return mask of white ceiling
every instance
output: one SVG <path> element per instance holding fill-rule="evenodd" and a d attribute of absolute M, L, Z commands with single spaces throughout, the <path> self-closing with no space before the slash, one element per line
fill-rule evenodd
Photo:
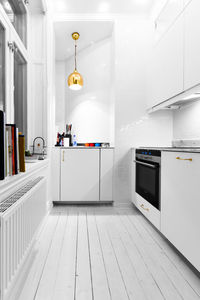
<path fill-rule="evenodd" d="M 80 37 L 77 43 L 78 47 L 78 52 L 87 47 L 91 46 L 95 43 L 108 37 L 112 35 L 113 27 L 113 22 L 107 21 L 68 21 L 64 22 L 57 22 L 54 24 L 55 32 L 55 44 L 56 60 L 65 60 L 74 54 L 74 41 L 71 35 L 74 31 L 80 32 Z"/>
<path fill-rule="evenodd" d="M 77 1 L 71 0 L 46 0 L 52 9 L 54 13 L 62 13 L 85 14 L 107 13 L 116 14 L 127 14 L 142 15 L 146 15 L 150 14 L 155 5 L 160 2 L 167 1 L 165 0 L 124 0 L 126 1 L 120 0 L 75 0 Z"/>
<path fill-rule="evenodd" d="M 167 0 L 92 0 L 45 0 L 48 7 L 52 10 L 53 16 L 55 16 L 54 22 L 55 32 L 56 56 L 56 60 L 65 60 L 74 54 L 74 42 L 71 36 L 72 32 L 77 31 L 80 33 L 80 38 L 78 42 L 78 51 L 79 51 L 107 37 L 112 35 L 113 27 L 113 23 L 108 21 L 94 21 L 97 15 L 101 16 L 117 14 L 137 17 L 152 17 L 156 16 Z M 64 14 L 80 15 L 89 14 L 96 16 L 90 20 L 92 21 L 61 21 Z M 39 1 L 43 0 L 36 0 Z"/>

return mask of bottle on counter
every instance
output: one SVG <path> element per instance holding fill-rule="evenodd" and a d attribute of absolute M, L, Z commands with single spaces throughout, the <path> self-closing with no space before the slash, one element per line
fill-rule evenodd
<path fill-rule="evenodd" d="M 77 145 L 77 141 L 75 133 L 73 136 L 73 147 L 76 147 Z"/>

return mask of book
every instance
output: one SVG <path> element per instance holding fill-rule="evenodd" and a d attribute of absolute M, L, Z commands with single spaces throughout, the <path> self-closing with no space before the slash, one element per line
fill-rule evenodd
<path fill-rule="evenodd" d="M 18 168 L 17 155 L 17 151 L 18 153 L 17 148 L 17 129 L 15 124 L 13 124 L 14 132 L 14 158 L 15 170 L 15 174 L 18 174 Z"/>
<path fill-rule="evenodd" d="M 6 166 L 6 176 L 9 176 L 9 155 L 8 140 L 8 132 L 9 131 L 5 130 L 5 150 L 6 156 L 5 160 Z"/>
<path fill-rule="evenodd" d="M 11 142 L 12 146 L 12 175 L 14 175 L 18 174 L 17 165 L 17 146 L 16 129 L 16 125 L 14 124 L 6 124 L 6 126 L 11 127 L 11 138 L 12 144 Z"/>
<path fill-rule="evenodd" d="M 16 168 L 17 166 L 17 173 L 19 173 L 20 166 L 19 165 L 19 137 L 18 128 L 16 128 L 16 151 L 17 155 L 16 156 L 17 160 L 16 158 L 17 164 Z"/>
<path fill-rule="evenodd" d="M 8 175 L 11 176 L 12 176 L 12 156 L 13 158 L 12 154 L 13 150 L 12 145 L 12 127 L 8 125 L 6 125 L 7 139 L 7 145 L 8 151 L 7 149 L 8 155 L 8 159 L 7 157 L 8 163 Z"/>
<path fill-rule="evenodd" d="M 5 178 L 5 115 L 3 111 L 0 111 L 0 180 L 4 180 Z"/>
<path fill-rule="evenodd" d="M 25 139 L 24 135 L 20 134 L 19 135 L 19 162 L 20 172 L 25 172 Z"/>

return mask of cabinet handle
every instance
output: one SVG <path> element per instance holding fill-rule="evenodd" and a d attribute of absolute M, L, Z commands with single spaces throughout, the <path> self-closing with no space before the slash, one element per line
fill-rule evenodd
<path fill-rule="evenodd" d="M 176 157 L 177 160 L 181 160 L 188 161 L 192 162 L 192 158 L 184 159 L 180 157 Z"/>
<path fill-rule="evenodd" d="M 65 151 L 63 149 L 63 153 L 62 160 L 64 162 L 65 155 Z"/>
<path fill-rule="evenodd" d="M 149 212 L 149 209 L 144 207 L 144 204 L 141 204 L 140 207 L 144 210 Z"/>

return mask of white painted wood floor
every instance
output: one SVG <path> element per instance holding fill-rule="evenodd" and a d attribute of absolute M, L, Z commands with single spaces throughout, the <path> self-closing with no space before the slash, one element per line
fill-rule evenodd
<path fill-rule="evenodd" d="M 182 299 L 190 300 L 195 299 L 200 299 L 200 279 L 184 261 L 181 257 L 170 245 L 138 211 L 133 208 L 125 209 L 106 207 L 54 207 L 34 247 L 34 256 L 29 267 L 20 296 L 16 295 L 16 300 L 80 300 L 126 300 L 134 299 L 139 300 L 147 299 L 152 300 L 167 299 L 171 300 Z"/>

